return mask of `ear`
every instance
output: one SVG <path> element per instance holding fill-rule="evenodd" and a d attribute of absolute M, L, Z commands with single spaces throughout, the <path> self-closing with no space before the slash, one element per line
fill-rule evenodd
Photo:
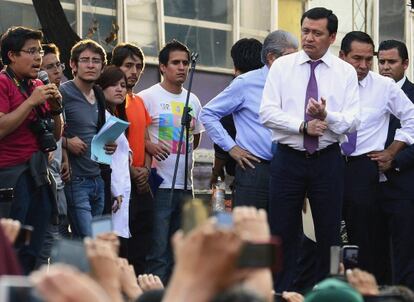
<path fill-rule="evenodd" d="M 75 61 L 71 60 L 70 61 L 70 66 L 72 70 L 72 72 L 77 72 L 77 63 Z"/>
<path fill-rule="evenodd" d="M 407 60 L 403 60 L 402 65 L 404 69 L 404 71 L 405 69 L 406 71 L 409 66 L 409 59 L 405 59 Z"/>
<path fill-rule="evenodd" d="M 340 59 L 345 60 L 345 54 L 343 50 L 340 50 L 339 53 L 339 58 L 342 58 Z"/>
<path fill-rule="evenodd" d="M 270 67 L 277 58 L 277 56 L 276 55 L 272 53 L 268 53 L 266 56 L 266 64 L 267 62 L 266 66 L 267 65 Z"/>
<path fill-rule="evenodd" d="M 159 68 L 162 74 L 164 74 L 167 67 L 166 65 L 162 64 L 161 65 L 160 63 Z"/>
<path fill-rule="evenodd" d="M 333 33 L 329 35 L 330 43 L 331 45 L 335 42 L 336 38 L 336 33 Z"/>
<path fill-rule="evenodd" d="M 9 51 L 7 54 L 8 57 L 11 63 L 14 63 L 16 60 L 17 55 L 18 57 L 18 53 L 13 51 Z"/>

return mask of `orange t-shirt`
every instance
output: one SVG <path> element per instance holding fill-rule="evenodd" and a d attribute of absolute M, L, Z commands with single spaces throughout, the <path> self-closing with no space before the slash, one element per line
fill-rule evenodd
<path fill-rule="evenodd" d="M 143 167 L 145 163 L 145 131 L 147 126 L 151 124 L 151 118 L 148 113 L 145 107 L 142 99 L 138 96 L 134 94 L 127 94 L 126 99 L 126 112 L 127 118 L 130 124 L 128 132 L 128 139 L 130 147 L 133 153 L 133 166 L 138 167 Z"/>

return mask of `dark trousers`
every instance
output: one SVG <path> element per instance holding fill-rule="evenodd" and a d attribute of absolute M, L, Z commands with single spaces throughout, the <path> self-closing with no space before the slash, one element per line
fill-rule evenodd
<path fill-rule="evenodd" d="M 42 248 L 46 232 L 47 229 L 50 223 L 52 212 L 52 192 L 49 186 L 46 185 L 36 188 L 32 177 L 29 170 L 21 175 L 15 186 L 15 200 L 13 201 L 10 213 L 10 218 L 20 221 L 21 224 L 29 225 L 34 228 L 31 238 L 30 244 L 27 246 L 23 246 L 18 252 L 18 256 L 21 264 L 26 274 L 30 273 L 35 267 L 37 258 Z"/>
<path fill-rule="evenodd" d="M 270 163 L 263 162 L 261 163 L 254 163 L 255 168 L 246 167 L 244 171 L 240 166 L 236 166 L 234 200 L 233 207 L 238 206 L 253 206 L 257 208 L 268 209 L 269 191 Z"/>
<path fill-rule="evenodd" d="M 279 144 L 272 161 L 271 166 L 270 196 L 269 207 L 269 221 L 272 234 L 282 237 L 283 243 L 283 270 L 275 276 L 275 287 L 276 293 L 291 289 L 295 274 L 300 242 L 303 233 L 301 212 L 305 195 L 309 198 L 314 220 L 315 231 L 317 243 L 316 274 L 316 280 L 319 281 L 328 275 L 330 259 L 330 246 L 340 244 L 340 224 L 343 190 L 343 173 L 344 165 L 338 144 L 331 145 L 321 151 L 309 156 L 284 145 Z"/>
<path fill-rule="evenodd" d="M 380 218 L 381 222 L 378 226 L 383 238 L 377 244 L 377 255 L 380 255 L 379 261 L 384 261 L 383 257 L 387 257 L 386 262 L 391 258 L 392 268 L 392 283 L 398 285 L 404 285 L 414 290 L 414 237 L 413 233 L 414 227 L 414 199 L 385 199 L 383 195 L 380 195 L 379 203 L 381 214 Z"/>
<path fill-rule="evenodd" d="M 145 193 L 138 193 L 134 183 L 131 186 L 131 197 L 129 205 L 129 225 L 131 236 L 128 240 L 128 259 L 130 264 L 134 266 L 134 270 L 137 275 L 146 273 L 146 258 L 149 252 L 152 237 L 154 208 L 154 201 L 152 195 L 149 191 Z"/>
<path fill-rule="evenodd" d="M 362 269 L 374 274 L 380 284 L 385 284 L 389 282 L 389 263 L 384 262 L 379 260 L 379 256 L 382 252 L 377 249 L 378 243 L 387 239 L 378 227 L 381 223 L 380 218 L 379 206 L 377 201 L 378 197 L 379 181 L 379 173 L 377 163 L 366 156 L 358 156 L 347 160 L 345 166 L 345 186 L 343 215 L 346 225 L 349 244 L 355 245 L 359 246 L 359 253 L 358 266 Z M 386 257 L 382 260 L 387 261 Z"/>

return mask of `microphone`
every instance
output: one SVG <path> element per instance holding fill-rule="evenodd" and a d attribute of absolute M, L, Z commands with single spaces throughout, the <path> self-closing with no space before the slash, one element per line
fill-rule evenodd
<path fill-rule="evenodd" d="M 196 61 L 199 55 L 197 52 L 193 52 L 191 55 L 191 61 L 194 62 Z"/>
<path fill-rule="evenodd" d="M 48 77 L 48 73 L 46 71 L 42 70 L 41 69 L 38 73 L 38 79 L 42 81 L 44 85 L 46 85 L 50 84 L 50 81 Z"/>

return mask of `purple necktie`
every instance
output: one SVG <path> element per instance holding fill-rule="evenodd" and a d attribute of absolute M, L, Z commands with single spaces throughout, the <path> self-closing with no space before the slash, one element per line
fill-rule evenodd
<path fill-rule="evenodd" d="M 344 155 L 349 156 L 354 152 L 356 148 L 357 137 L 357 133 L 356 131 L 346 135 L 348 139 L 348 142 L 345 142 L 341 144 L 342 152 L 343 150 Z"/>
<path fill-rule="evenodd" d="M 310 121 L 314 119 L 306 113 L 306 109 L 310 98 L 315 98 L 313 99 L 318 100 L 318 88 L 317 83 L 314 72 L 316 67 L 323 61 L 319 60 L 317 61 L 307 61 L 310 65 L 310 76 L 309 81 L 307 86 L 305 104 L 305 120 L 306 122 Z M 311 136 L 304 133 L 304 148 L 311 154 L 315 152 L 318 147 L 318 136 Z"/>

